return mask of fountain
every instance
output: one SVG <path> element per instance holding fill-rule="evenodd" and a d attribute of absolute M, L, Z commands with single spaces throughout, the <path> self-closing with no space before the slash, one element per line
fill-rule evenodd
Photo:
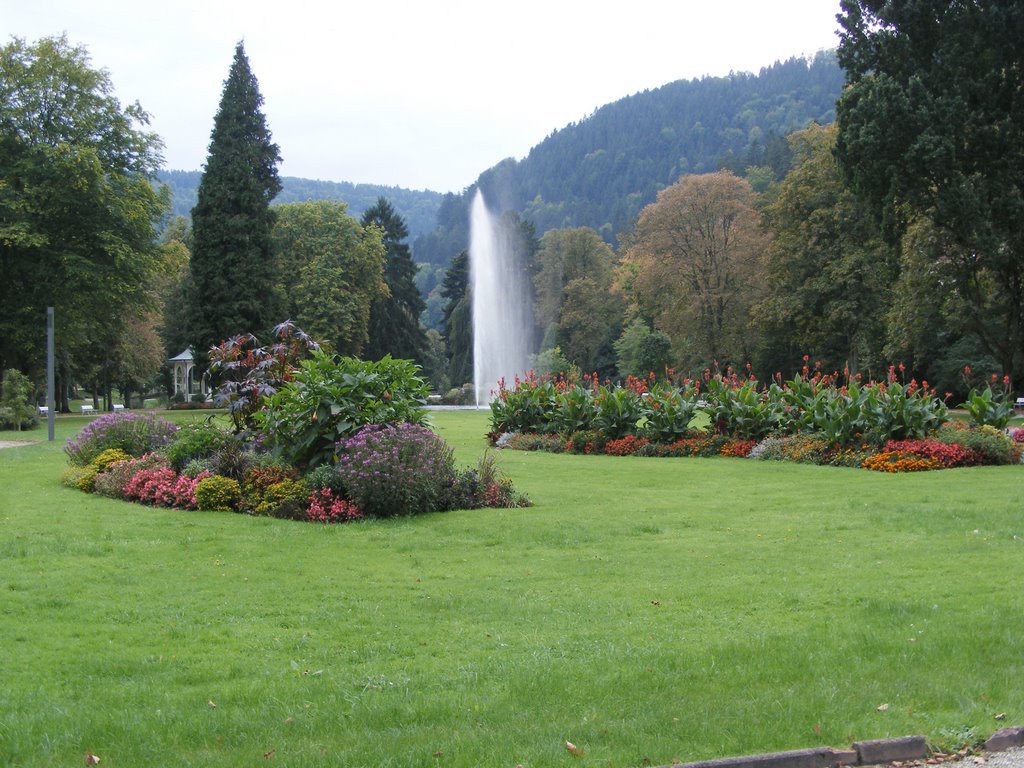
<path fill-rule="evenodd" d="M 532 326 L 532 311 L 526 266 L 519 263 L 522 249 L 515 247 L 514 234 L 499 224 L 487 209 L 482 193 L 477 189 L 471 207 L 469 260 L 472 297 L 474 379 L 477 406 L 488 405 L 501 378 L 511 385 L 515 376 L 523 374 L 528 369 Z"/>

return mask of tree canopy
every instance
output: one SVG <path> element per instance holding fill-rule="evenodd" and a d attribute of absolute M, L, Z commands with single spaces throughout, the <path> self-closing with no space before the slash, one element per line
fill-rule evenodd
<path fill-rule="evenodd" d="M 760 280 L 760 256 L 767 242 L 755 204 L 755 194 L 747 181 L 723 171 L 718 173 L 684 177 L 658 195 L 657 201 L 644 209 L 624 253 L 619 273 L 619 286 L 634 303 L 639 315 L 650 320 L 672 340 L 676 365 L 681 369 L 726 362 L 743 363 L 751 358 L 753 341 L 750 337 L 749 312 L 758 295 Z"/>
<path fill-rule="evenodd" d="M 612 250 L 595 231 L 589 228 L 549 230 L 541 239 L 535 258 L 536 264 L 534 309 L 538 327 L 543 330 L 542 352 L 557 346 L 565 358 L 585 371 L 608 375 L 613 372 L 615 355 L 612 345 L 621 325 L 621 309 L 616 297 L 610 291 L 616 258 Z"/>
<path fill-rule="evenodd" d="M 888 293 L 898 271 L 895 251 L 884 243 L 876 221 L 845 183 L 834 157 L 835 125 L 812 127 L 789 136 L 795 164 L 765 209 L 765 219 L 774 236 L 765 254 L 766 279 L 771 292 L 759 306 L 756 315 L 771 328 L 777 344 L 783 338 L 794 350 L 811 350 L 833 370 L 848 369 L 855 374 L 863 364 L 880 375 L 885 331 L 883 307 L 889 302 Z"/>
<path fill-rule="evenodd" d="M 336 351 L 348 355 L 360 354 L 367 342 L 371 305 L 389 295 L 384 276 L 386 252 L 381 229 L 375 226 L 364 227 L 349 215 L 344 203 L 328 201 L 285 204 L 277 207 L 277 217 L 272 233 L 272 252 L 279 278 L 278 301 L 287 316 L 292 318 L 311 335 L 329 341 Z"/>
<path fill-rule="evenodd" d="M 912 221 L 923 216 L 941 230 L 947 242 L 937 266 L 972 310 L 969 320 L 973 331 L 1015 382 L 1024 381 L 1024 99 L 1020 98 L 1024 84 L 1024 4 L 1002 0 L 980 0 L 940 4 L 923 0 L 842 0 L 840 58 L 849 82 L 837 105 L 838 125 L 837 156 L 854 188 L 881 215 L 890 239 L 899 239 Z"/>
<path fill-rule="evenodd" d="M 151 279 L 163 269 L 162 253 L 155 246 L 154 228 L 166 208 L 166 197 L 152 184 L 161 161 L 162 142 L 146 128 L 149 115 L 137 104 L 121 106 L 107 72 L 92 68 L 87 51 L 62 37 L 43 38 L 31 45 L 16 37 L 0 50 L 0 307 L 0 368 L 19 368 L 40 381 L 45 369 L 45 307 L 55 306 L 58 372 L 65 383 L 76 377 L 99 382 L 115 375 L 125 314 L 141 314 L 151 303 Z"/>

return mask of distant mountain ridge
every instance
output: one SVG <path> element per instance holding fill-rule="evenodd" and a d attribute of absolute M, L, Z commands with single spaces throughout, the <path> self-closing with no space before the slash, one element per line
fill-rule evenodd
<path fill-rule="evenodd" d="M 283 189 L 274 200 L 274 204 L 320 200 L 338 200 L 347 203 L 349 215 L 358 218 L 381 197 L 386 198 L 403 218 L 410 232 L 411 240 L 436 228 L 437 216 L 443 197 L 441 193 L 425 190 L 421 191 L 380 185 L 324 181 L 285 176 L 281 178 Z M 189 216 L 196 202 L 199 183 L 202 175 L 201 171 L 162 170 L 157 177 L 170 188 L 173 215 Z"/>
<path fill-rule="evenodd" d="M 475 183 L 460 193 L 442 193 L 376 185 L 282 177 L 283 189 L 274 203 L 324 199 L 346 201 L 350 214 L 358 218 L 383 195 L 407 223 L 415 261 L 443 268 L 468 245 L 468 217 L 470 198 L 477 187 L 483 191 L 490 207 L 498 211 L 515 210 L 534 226 L 538 236 L 553 228 L 589 226 L 611 243 L 630 228 L 638 212 L 684 173 L 704 173 L 726 168 L 751 178 L 780 180 L 789 168 L 790 158 L 786 135 L 813 122 L 827 124 L 835 120 L 835 104 L 845 81 L 834 51 L 823 51 L 810 58 L 795 57 L 761 69 L 759 73 L 732 73 L 727 76 L 677 81 L 623 98 L 595 110 L 590 116 L 551 133 L 521 160 L 508 159 L 482 172 Z M 188 215 L 195 203 L 200 171 L 162 171 L 159 178 L 170 186 L 174 214 Z"/>
<path fill-rule="evenodd" d="M 791 162 L 786 136 L 814 121 L 824 125 L 835 120 L 835 105 L 845 78 L 833 51 L 823 51 L 811 58 L 793 58 L 761 69 L 758 74 L 734 73 L 727 76 L 677 81 L 606 104 L 584 119 L 553 132 L 520 161 L 508 159 L 482 173 L 475 184 L 461 194 L 446 194 L 440 208 L 437 229 L 413 241 L 415 261 L 444 266 L 467 245 L 469 197 L 479 187 L 493 210 L 515 210 L 534 225 L 538 236 L 553 228 L 589 226 L 611 243 L 629 228 L 641 209 L 654 200 L 658 191 L 675 182 L 684 173 L 706 173 L 726 167 L 743 176 L 752 167 L 760 180 L 782 179 Z"/>

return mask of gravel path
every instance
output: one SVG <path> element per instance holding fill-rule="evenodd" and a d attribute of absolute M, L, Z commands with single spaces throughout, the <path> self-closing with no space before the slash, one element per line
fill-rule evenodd
<path fill-rule="evenodd" d="M 35 441 L 0 441 L 0 449 L 7 448 L 14 448 L 34 444 Z"/>
<path fill-rule="evenodd" d="M 1003 751 L 995 752 L 984 752 L 980 754 L 952 762 L 943 763 L 943 768 L 978 768 L 982 765 L 986 768 L 1024 768 L 1024 747 L 1014 747 Z"/>

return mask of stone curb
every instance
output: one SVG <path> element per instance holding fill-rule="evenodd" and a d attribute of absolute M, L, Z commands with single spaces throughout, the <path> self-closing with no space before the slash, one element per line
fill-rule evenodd
<path fill-rule="evenodd" d="M 927 758 L 931 753 L 923 736 L 908 736 L 898 738 L 858 742 L 850 750 L 841 750 L 825 747 L 712 760 L 667 766 L 663 768 L 839 768 L 843 766 L 862 766 L 882 763 Z"/>
<path fill-rule="evenodd" d="M 924 736 L 907 736 L 896 738 L 855 742 L 849 750 L 836 749 L 825 747 L 711 760 L 665 766 L 661 768 L 840 768 L 846 766 L 865 766 L 904 761 L 926 759 L 932 754 Z M 1024 725 L 999 729 L 985 742 L 984 749 L 989 752 L 999 752 L 1024 745 Z"/>
<path fill-rule="evenodd" d="M 1003 751 L 1015 747 L 1024 746 L 1024 726 L 1017 726 L 1003 728 L 997 731 L 986 741 L 984 746 L 987 751 L 994 752 Z"/>

